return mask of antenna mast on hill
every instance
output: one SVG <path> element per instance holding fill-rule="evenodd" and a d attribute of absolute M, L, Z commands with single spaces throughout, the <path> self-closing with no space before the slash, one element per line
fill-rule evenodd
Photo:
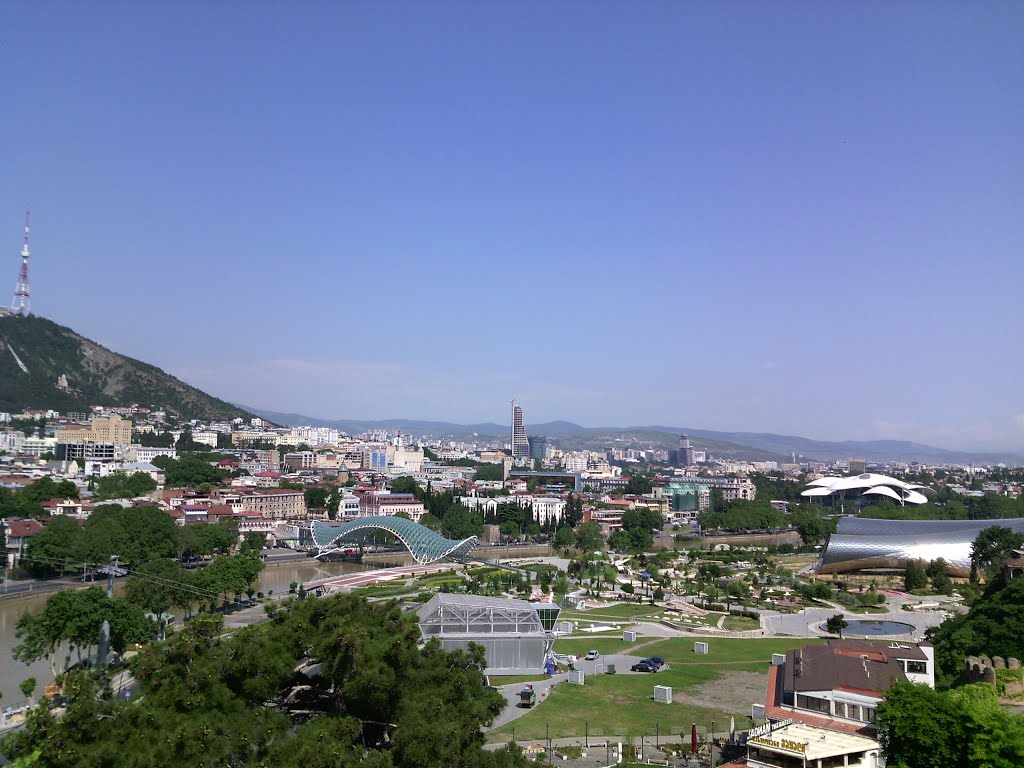
<path fill-rule="evenodd" d="M 30 235 L 29 210 L 26 210 L 23 250 L 21 252 L 22 261 L 18 280 L 11 306 L 12 313 L 27 317 L 30 313 L 28 260 L 30 255 L 29 244 Z"/>

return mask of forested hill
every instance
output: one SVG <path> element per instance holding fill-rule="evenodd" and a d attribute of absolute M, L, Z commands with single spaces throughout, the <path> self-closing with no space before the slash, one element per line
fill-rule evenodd
<path fill-rule="evenodd" d="M 149 407 L 167 409 L 182 416 L 193 418 L 220 418 L 249 417 L 246 411 L 194 388 L 156 367 L 115 353 L 65 327 L 41 317 L 2 316 L 0 320 L 0 411 L 17 413 L 26 408 L 85 412 L 93 405 L 125 406 L 135 403 Z M 67 389 L 62 389 L 58 384 L 62 376 L 66 378 Z"/>

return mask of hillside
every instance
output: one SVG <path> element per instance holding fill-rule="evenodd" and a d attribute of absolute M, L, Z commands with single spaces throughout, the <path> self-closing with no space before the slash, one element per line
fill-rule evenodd
<path fill-rule="evenodd" d="M 134 403 L 153 408 L 162 408 L 182 416 L 194 418 L 221 418 L 250 417 L 246 411 L 192 387 L 154 366 L 115 353 L 65 327 L 41 317 L 2 316 L 0 320 L 0 411 L 17 413 L 26 408 L 87 412 L 92 405 L 126 406 Z M 61 375 L 67 378 L 67 391 L 57 386 Z"/>

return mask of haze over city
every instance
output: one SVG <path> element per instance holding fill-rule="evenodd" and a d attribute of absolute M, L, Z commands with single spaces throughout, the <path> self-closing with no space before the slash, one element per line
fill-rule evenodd
<path fill-rule="evenodd" d="M 958 448 L 1024 450 L 1024 363 L 1014 343 L 1022 326 L 1024 66 L 1020 45 L 1024 8 L 1013 4 L 870 5 L 598 3 L 519 4 L 211 4 L 192 14 L 172 4 L 11 4 L 0 6 L 7 115 L 0 128 L 5 183 L 0 188 L 0 289 L 14 288 L 24 208 L 33 208 L 32 310 L 235 403 L 317 416 L 507 422 L 507 401 L 517 397 L 534 423 L 563 418 L 591 426 L 657 424 L 798 434 L 821 439 L 899 438 Z"/>

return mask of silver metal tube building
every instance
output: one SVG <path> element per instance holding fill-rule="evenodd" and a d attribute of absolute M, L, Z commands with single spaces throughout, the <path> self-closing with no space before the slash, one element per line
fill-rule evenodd
<path fill-rule="evenodd" d="M 836 534 L 832 535 L 821 555 L 818 566 L 818 573 L 840 573 L 875 568 L 903 568 L 909 560 L 931 561 L 941 557 L 948 563 L 952 576 L 967 576 L 970 571 L 971 545 L 981 531 L 992 526 L 1002 526 L 1018 532 L 1024 532 L 1024 519 L 948 520 L 890 520 L 847 516 L 840 518 Z"/>

